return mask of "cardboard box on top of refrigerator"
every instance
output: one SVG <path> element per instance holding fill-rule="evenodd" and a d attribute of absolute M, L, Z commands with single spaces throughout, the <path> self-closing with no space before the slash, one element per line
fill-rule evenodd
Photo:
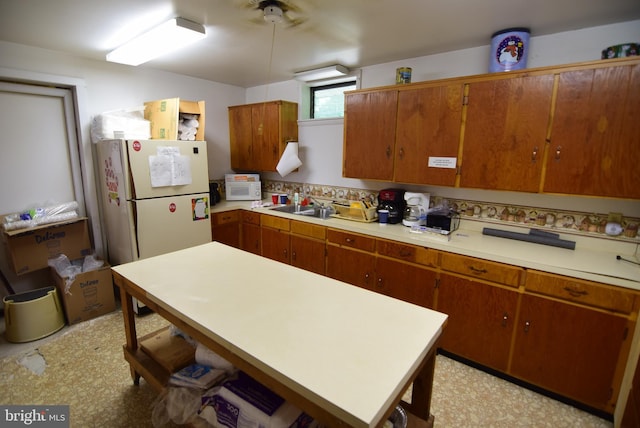
<path fill-rule="evenodd" d="M 3 231 L 2 237 L 8 259 L 16 274 L 20 275 L 48 267 L 48 260 L 64 253 L 70 258 L 79 258 L 92 253 L 87 217 L 82 217 L 64 221 L 36 226 L 31 228 Z"/>
<path fill-rule="evenodd" d="M 102 268 L 77 274 L 71 282 L 67 282 L 68 277 L 63 277 L 53 268 L 51 268 L 51 274 L 56 286 L 65 311 L 66 318 L 69 325 L 88 320 L 114 311 L 116 307 L 111 269 L 110 265 L 106 261 Z"/>
<path fill-rule="evenodd" d="M 151 127 L 151 139 L 179 140 L 179 127 L 181 114 L 186 114 L 199 115 L 197 120 L 199 124 L 195 136 L 195 141 L 204 141 L 205 131 L 205 101 L 186 101 L 179 98 L 170 98 L 161 100 L 145 102 L 145 110 L 144 115 L 145 119 L 150 121 Z"/>

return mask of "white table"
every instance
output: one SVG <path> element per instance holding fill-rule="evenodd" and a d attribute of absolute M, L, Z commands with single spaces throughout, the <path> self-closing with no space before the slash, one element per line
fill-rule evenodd
<path fill-rule="evenodd" d="M 413 382 L 412 404 L 403 406 L 423 420 L 429 419 L 436 342 L 442 332 L 447 315 L 397 300 L 218 243 L 214 242 L 184 250 L 113 267 L 114 283 L 120 287 L 127 341 L 124 351 L 135 381 L 141 376 L 158 388 L 163 388 L 169 375 L 139 349 L 131 300 L 135 297 L 178 327 L 326 425 L 363 427 L 381 425 L 399 401 L 408 386 Z"/>

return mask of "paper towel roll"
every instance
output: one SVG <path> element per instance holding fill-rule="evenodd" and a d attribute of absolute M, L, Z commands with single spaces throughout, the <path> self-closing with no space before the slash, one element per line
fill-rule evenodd
<path fill-rule="evenodd" d="M 298 142 L 288 142 L 286 147 L 276 168 L 277 172 L 283 177 L 287 175 L 302 165 L 302 163 L 298 156 Z"/>

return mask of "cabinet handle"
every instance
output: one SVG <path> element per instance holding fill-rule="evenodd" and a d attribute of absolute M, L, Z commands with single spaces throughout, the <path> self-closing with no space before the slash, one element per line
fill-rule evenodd
<path fill-rule="evenodd" d="M 355 239 L 349 238 L 345 238 L 345 242 L 350 243 L 350 244 L 355 242 Z"/>
<path fill-rule="evenodd" d="M 288 253 L 287 249 L 284 249 L 283 251 L 283 255 L 285 259 L 287 258 L 288 254 Z"/>
<path fill-rule="evenodd" d="M 532 162 L 536 162 L 537 160 L 538 150 L 538 146 L 534 147 L 532 154 Z"/>
<path fill-rule="evenodd" d="M 378 289 L 379 288 L 383 288 L 383 279 L 379 277 L 377 280 Z"/>
<path fill-rule="evenodd" d="M 487 273 L 487 270 L 485 269 L 479 269 L 472 266 L 470 266 L 469 269 L 473 272 L 477 274 L 483 274 Z"/>
<path fill-rule="evenodd" d="M 387 146 L 386 153 L 387 158 L 390 159 L 391 155 L 391 150 L 390 146 Z"/>
<path fill-rule="evenodd" d="M 524 332 L 527 333 L 529 331 L 530 327 L 530 321 L 526 321 L 525 323 Z"/>
<path fill-rule="evenodd" d="M 508 319 L 508 315 L 506 312 L 503 314 L 502 327 L 506 327 Z"/>
<path fill-rule="evenodd" d="M 584 290 L 576 290 L 572 288 L 568 287 L 564 287 L 564 290 L 568 292 L 572 297 L 580 297 L 584 296 L 588 294 L 588 292 Z"/>
<path fill-rule="evenodd" d="M 558 161 L 560 160 L 560 157 L 562 148 L 561 146 L 557 146 L 555 153 L 555 160 Z"/>
<path fill-rule="evenodd" d="M 293 261 L 297 260 L 296 259 L 296 254 L 295 249 L 293 252 L 292 250 L 291 256 Z M 286 254 L 286 249 L 285 252 Z"/>
<path fill-rule="evenodd" d="M 399 158 L 402 159 L 403 159 L 404 155 L 404 149 L 401 147 L 399 151 Z"/>

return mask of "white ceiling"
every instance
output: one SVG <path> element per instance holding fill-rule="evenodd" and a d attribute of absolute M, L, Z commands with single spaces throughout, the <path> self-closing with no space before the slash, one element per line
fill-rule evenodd
<path fill-rule="evenodd" d="M 253 0 L 0 0 L 0 40 L 39 47 L 103 61 L 108 52 L 123 42 L 121 32 L 142 31 L 169 18 L 178 16 L 204 24 L 208 37 L 179 53 L 163 57 L 140 66 L 153 68 L 243 87 L 248 87 L 291 79 L 294 72 L 339 63 L 353 69 L 366 66 L 489 44 L 493 32 L 510 27 L 529 27 L 534 36 L 640 19 L 640 0 L 287 0 L 301 9 L 306 22 L 296 27 L 276 24 L 271 72 L 269 68 L 273 26 L 262 21 L 262 12 L 244 7 Z M 621 40 L 620 43 L 640 41 Z"/>

